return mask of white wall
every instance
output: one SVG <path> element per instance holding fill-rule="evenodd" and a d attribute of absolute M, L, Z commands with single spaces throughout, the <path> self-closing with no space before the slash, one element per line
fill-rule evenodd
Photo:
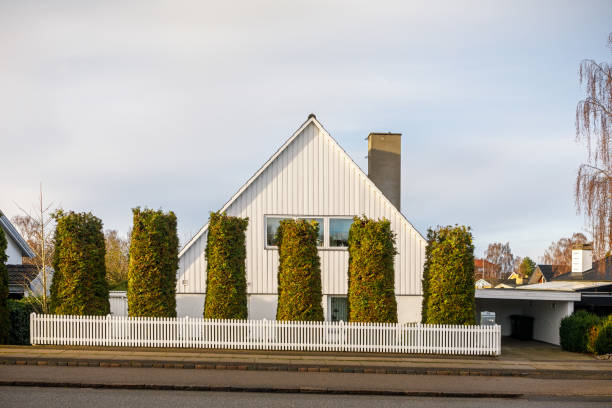
<path fill-rule="evenodd" d="M 21 250 L 15 241 L 5 232 L 5 234 L 7 241 L 7 246 L 6 253 L 8 257 L 7 264 L 18 265 L 22 265 L 22 254 Z"/>
<path fill-rule="evenodd" d="M 526 302 L 523 312 L 525 315 L 534 317 L 534 339 L 541 341 L 558 345 L 560 344 L 559 329 L 561 321 L 563 318 L 572 314 L 574 309 L 574 303 L 570 301 L 535 301 L 531 302 Z"/>
<path fill-rule="evenodd" d="M 205 295 L 201 294 L 176 294 L 176 305 L 177 317 L 186 317 L 184 316 L 199 318 L 203 318 L 204 309 Z"/>
<path fill-rule="evenodd" d="M 534 318 L 534 323 L 533 339 L 557 345 L 560 345 L 559 332 L 560 323 L 563 318 L 572 314 L 574 309 L 574 303 L 571 301 L 550 301 L 491 299 L 476 299 L 477 313 L 477 321 L 479 324 L 480 314 L 481 311 L 490 311 L 496 313 L 496 322 L 502 326 L 502 336 L 509 336 L 511 333 L 511 326 L 510 317 L 512 314 L 530 316 Z"/>
<path fill-rule="evenodd" d="M 252 320 L 260 320 L 262 319 L 275 320 L 278 299 L 278 295 L 248 295 L 248 318 Z M 200 294 L 176 294 L 177 312 L 177 317 L 184 317 L 186 316 L 199 318 L 203 317 L 205 296 Z M 398 323 L 420 322 L 421 318 L 421 308 L 422 296 L 397 296 Z M 125 291 L 109 291 L 109 297 L 111 314 L 115 315 L 124 316 L 128 315 L 127 299 Z M 324 295 L 322 301 L 325 319 L 329 320 L 327 309 L 329 297 Z"/>
<path fill-rule="evenodd" d="M 364 214 L 376 218 L 384 217 L 390 220 L 392 229 L 397 235 L 398 254 L 395 258 L 396 295 L 421 295 L 421 282 L 424 256 L 425 240 L 375 186 L 333 139 L 312 120 L 286 147 L 225 210 L 228 215 L 249 217 L 249 225 L 246 232 L 247 248 L 246 270 L 249 294 L 267 295 L 277 293 L 278 250 L 264 247 L 265 229 L 264 215 L 311 216 L 351 216 Z M 177 293 L 206 293 L 206 263 L 204 257 L 206 242 L 206 232 L 196 239 L 181 254 L 177 276 Z M 323 294 L 347 294 L 348 250 L 339 248 L 320 251 Z"/>
<path fill-rule="evenodd" d="M 398 323 L 411 323 L 420 322 L 421 318 L 422 296 L 396 296 L 397 305 Z"/>
<path fill-rule="evenodd" d="M 262 320 L 260 319 L 274 320 L 276 319 L 276 315 L 278 299 L 278 295 L 248 295 L 248 318 L 251 320 Z"/>
<path fill-rule="evenodd" d="M 128 316 L 128 311 L 126 291 L 110 291 L 109 293 L 110 311 L 112 315 L 123 316 Z"/>

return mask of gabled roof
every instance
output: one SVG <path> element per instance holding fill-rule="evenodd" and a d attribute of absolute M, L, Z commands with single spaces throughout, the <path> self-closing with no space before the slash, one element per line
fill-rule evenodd
<path fill-rule="evenodd" d="M 22 256 L 31 258 L 36 256 L 27 243 L 20 234 L 7 217 L 0 211 L 0 225 L 12 239 L 18 245 L 22 252 Z"/>
<path fill-rule="evenodd" d="M 394 208 L 395 208 L 402 217 L 419 235 L 424 241 L 425 239 L 423 236 L 391 202 L 373 182 L 368 178 L 366 173 L 360 168 L 342 147 L 324 128 L 321 123 L 317 120 L 315 114 L 310 114 L 307 119 L 293 134 L 264 164 L 225 204 L 220 210 L 222 212 L 226 211 L 240 196 L 274 161 L 277 157 L 281 155 L 302 132 L 306 129 L 308 125 L 312 124 L 318 128 L 325 137 L 329 138 L 346 156 L 362 174 L 367 182 L 371 183 L 371 187 L 376 191 Z M 179 258 L 208 230 L 208 222 L 183 246 L 179 253 Z"/>
<path fill-rule="evenodd" d="M 536 268 L 539 268 L 546 281 L 550 281 L 555 278 L 555 277 L 566 273 L 571 268 L 567 265 L 537 265 Z"/>

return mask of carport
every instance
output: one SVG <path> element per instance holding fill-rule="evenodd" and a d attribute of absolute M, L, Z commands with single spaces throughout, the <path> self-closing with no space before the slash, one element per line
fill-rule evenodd
<path fill-rule="evenodd" d="M 510 316 L 515 315 L 529 316 L 533 318 L 533 339 L 544 342 L 559 345 L 559 329 L 560 323 L 563 318 L 572 314 L 574 310 L 574 302 L 580 302 L 581 294 L 569 288 L 562 290 L 555 290 L 551 288 L 528 288 L 528 286 L 539 287 L 547 284 L 529 285 L 520 288 L 510 289 L 476 289 L 476 303 L 477 317 L 482 311 L 495 312 L 496 323 L 502 326 L 502 336 L 509 336 L 511 332 L 511 321 Z"/>

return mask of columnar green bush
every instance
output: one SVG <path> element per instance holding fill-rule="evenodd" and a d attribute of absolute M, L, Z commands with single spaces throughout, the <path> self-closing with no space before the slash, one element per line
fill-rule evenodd
<path fill-rule="evenodd" d="M 206 285 L 207 291 L 205 301 L 204 318 L 219 319 L 248 319 L 247 301 L 245 268 L 246 252 L 246 241 L 245 232 L 248 226 L 248 218 L 242 218 L 229 216 L 224 213 L 211 212 L 208 227 L 207 244 L 205 252 L 207 263 L 207 281 Z"/>
<path fill-rule="evenodd" d="M 422 305 L 421 310 L 422 320 L 421 318 L 422 323 L 427 323 L 427 307 L 429 300 L 429 295 L 430 291 L 429 286 L 429 273 L 431 269 L 431 253 L 435 246 L 430 244 L 434 241 L 434 231 L 430 228 L 427 235 L 427 243 L 425 250 L 425 256 L 423 273 L 422 278 Z"/>
<path fill-rule="evenodd" d="M 461 226 L 447 226 L 428 231 L 427 240 L 426 257 L 424 265 L 423 286 L 422 322 L 430 324 L 473 324 L 475 315 L 474 259 L 472 237 L 469 227 Z"/>
<path fill-rule="evenodd" d="M 80 213 L 59 211 L 54 214 L 56 222 L 56 228 L 54 237 L 55 249 L 52 260 L 54 271 L 52 283 L 50 289 L 51 295 L 50 310 L 57 314 L 86 315 L 107 315 L 110 311 L 105 264 L 105 244 L 102 229 L 102 221 L 90 213 Z"/>
<path fill-rule="evenodd" d="M 316 221 L 297 220 L 289 219 L 281 221 L 277 234 L 277 242 L 279 254 L 278 283 L 278 301 L 276 319 L 283 321 L 323 321 L 323 317 L 320 261 L 317 250 L 317 240 L 320 227 Z"/>
<path fill-rule="evenodd" d="M 128 312 L 130 316 L 158 317 L 176 317 L 176 301 L 175 297 L 176 283 L 176 272 L 178 268 L 178 252 L 177 219 L 173 212 L 164 213 L 160 210 L 145 209 L 133 208 L 133 225 L 131 238 L 127 293 L 128 303 Z"/>
<path fill-rule="evenodd" d="M 6 254 L 7 242 L 3 229 L 0 226 L 0 344 L 4 344 L 8 342 L 9 338 L 10 323 L 9 321 L 8 298 L 9 289 L 8 286 L 8 274 L 6 264 L 8 258 Z M 1 211 L 0 216 L 2 216 Z"/>
<path fill-rule="evenodd" d="M 390 223 L 387 219 L 375 220 L 364 217 L 355 217 L 349 231 L 348 244 L 349 257 L 348 274 L 348 319 L 352 322 L 397 322 L 397 306 L 395 294 L 394 275 L 394 257 L 397 252 L 395 246 L 395 235 L 392 231 Z"/>
<path fill-rule="evenodd" d="M 598 327 L 601 323 L 601 318 L 584 310 L 580 310 L 570 316 L 564 318 L 561 322 L 559 331 L 560 337 L 560 345 L 565 350 L 576 352 L 593 352 L 598 335 L 591 334 L 592 332 L 597 331 Z M 591 339 L 591 346 L 589 346 L 589 338 L 594 338 L 595 342 Z"/>

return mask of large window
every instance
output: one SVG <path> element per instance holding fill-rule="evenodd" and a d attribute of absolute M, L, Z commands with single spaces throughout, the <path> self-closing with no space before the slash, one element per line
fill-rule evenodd
<path fill-rule="evenodd" d="M 267 247 L 273 248 L 277 246 L 276 236 L 281 220 L 286 219 L 301 219 L 311 221 L 317 221 L 319 225 L 319 233 L 317 241 L 318 248 L 340 249 L 348 247 L 348 232 L 353 218 L 345 217 L 327 217 L 287 216 L 265 216 L 266 231 L 265 242 Z"/>
<path fill-rule="evenodd" d="M 329 223 L 329 235 L 330 239 L 329 242 L 330 247 L 348 247 L 348 236 L 350 227 L 352 223 L 352 219 L 340 218 L 330 218 Z"/>
<path fill-rule="evenodd" d="M 266 219 L 266 246 L 277 246 L 276 234 L 281 220 L 286 219 L 291 219 L 295 217 L 272 217 L 268 216 Z M 317 221 L 319 226 L 319 235 L 317 241 L 317 246 L 322 247 L 324 246 L 325 228 L 324 218 L 306 217 L 297 217 L 294 219 L 301 219 L 309 221 Z"/>
<path fill-rule="evenodd" d="M 319 233 L 317 241 L 317 246 L 319 247 L 323 247 L 324 245 L 324 234 L 325 230 L 324 219 L 322 218 L 315 218 L 304 217 L 298 219 L 303 219 L 307 221 L 317 221 L 318 223 L 319 229 Z"/>

